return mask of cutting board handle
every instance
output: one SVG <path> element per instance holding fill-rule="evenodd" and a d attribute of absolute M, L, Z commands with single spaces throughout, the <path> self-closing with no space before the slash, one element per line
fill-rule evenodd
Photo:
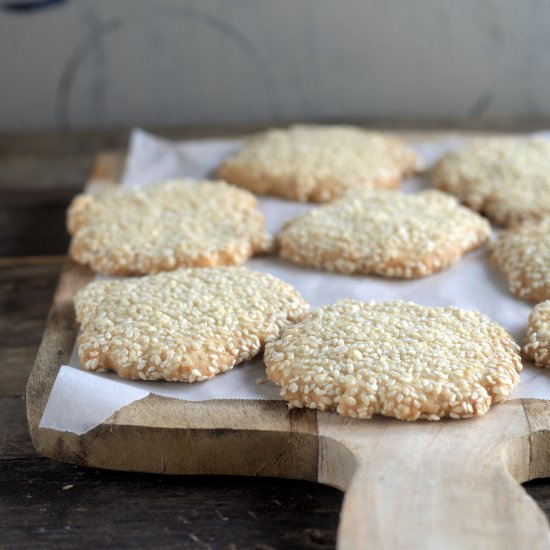
<path fill-rule="evenodd" d="M 471 549 L 550 549 L 550 532 L 547 518 L 519 484 L 531 477 L 530 466 L 533 439 L 520 400 L 496 408 L 485 417 L 466 421 L 421 422 L 410 424 L 388 419 L 377 419 L 366 422 L 335 419 L 333 415 L 318 415 L 320 442 L 319 480 L 346 490 L 339 528 L 338 545 L 340 549 Z M 550 463 L 548 463 L 538 471 L 545 475 L 550 474 Z"/>

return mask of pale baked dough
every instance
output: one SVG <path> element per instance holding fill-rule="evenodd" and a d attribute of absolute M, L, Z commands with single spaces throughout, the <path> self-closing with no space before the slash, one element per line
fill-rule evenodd
<path fill-rule="evenodd" d="M 536 305 L 530 315 L 528 328 L 523 349 L 526 356 L 533 361 L 537 366 L 550 368 L 550 299 Z"/>
<path fill-rule="evenodd" d="M 509 289 L 515 295 L 528 301 L 537 302 L 550 298 L 550 217 L 537 222 L 526 222 L 518 226 L 502 232 L 491 246 L 493 262 L 507 275 Z"/>
<path fill-rule="evenodd" d="M 467 206 L 486 215 L 497 224 L 504 226 L 511 226 L 523 221 L 538 219 L 550 215 L 550 142 L 535 138 L 498 137 L 492 138 L 476 139 L 447 154 L 437 163 L 432 172 L 432 180 L 435 187 L 454 194 Z"/>
<path fill-rule="evenodd" d="M 215 268 L 192 268 L 131 279 L 93 282 L 75 296 L 76 316 L 81 325 L 82 334 L 78 340 L 78 351 L 81 363 L 86 369 L 98 371 L 114 371 L 124 378 L 194 382 L 208 379 L 258 354 L 266 343 L 278 337 L 282 328 L 303 318 L 308 308 L 307 304 L 292 286 L 268 274 L 237 267 L 219 267 Z"/>
<path fill-rule="evenodd" d="M 183 179 L 169 181 L 135 189 L 119 189 L 99 195 L 81 194 L 74 199 L 68 211 L 68 229 L 73 236 L 69 253 L 77 262 L 88 265 L 96 271 L 117 275 L 147 274 L 171 270 L 181 267 L 243 264 L 254 254 L 268 250 L 271 244 L 270 238 L 264 231 L 264 217 L 257 207 L 256 198 L 249 192 L 223 182 L 187 180 Z"/>
<path fill-rule="evenodd" d="M 377 189 L 393 189 L 398 187 L 402 178 L 413 173 L 420 165 L 420 160 L 411 148 L 397 138 L 349 126 L 294 125 L 287 129 L 272 129 L 250 138 L 241 151 L 223 162 L 217 174 L 220 178 L 260 194 L 268 194 L 299 201 L 328 202 L 340 196 L 348 189 L 358 187 Z"/>
<path fill-rule="evenodd" d="M 267 345 L 264 354 L 268 378 L 281 387 L 281 394 L 289 403 L 289 407 L 305 407 L 327 411 L 334 410 L 342 415 L 367 419 L 376 414 L 406 420 L 452 418 L 467 418 L 484 414 L 492 403 L 504 402 L 518 382 L 522 365 L 517 345 L 503 328 L 478 312 L 462 310 L 455 307 L 433 308 L 402 301 L 379 303 L 341 300 L 333 304 L 311 312 L 300 322 L 284 329 L 279 339 Z"/>
<path fill-rule="evenodd" d="M 349 191 L 340 199 L 330 204 L 313 210 L 287 223 L 277 237 L 280 255 L 296 263 L 344 273 L 360 273 L 409 278 L 423 276 L 439 271 L 455 263 L 464 253 L 481 245 L 490 237 L 490 227 L 486 220 L 473 211 L 459 205 L 453 196 L 432 190 L 410 195 L 394 192 L 360 189 Z"/>

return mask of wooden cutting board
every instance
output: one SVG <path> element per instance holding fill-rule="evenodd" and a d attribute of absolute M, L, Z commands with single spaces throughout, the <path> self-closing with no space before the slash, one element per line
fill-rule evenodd
<path fill-rule="evenodd" d="M 289 410 L 283 401 L 234 401 L 186 402 L 153 395 L 124 407 L 90 432 L 80 435 L 38 427 L 59 367 L 69 359 L 77 331 L 72 301 L 74 293 L 93 278 L 93 273 L 68 259 L 62 272 L 36 362 L 27 386 L 27 413 L 32 440 L 38 452 L 53 459 L 99 468 L 172 474 L 221 474 L 281 477 L 317 481 L 346 491 L 337 540 L 340 549 L 455 549 L 484 548 L 489 549 L 550 548 L 550 528 L 546 517 L 519 484 L 533 478 L 550 476 L 550 402 L 530 399 L 515 400 L 493 407 L 486 416 L 472 420 L 406 423 L 384 418 L 360 421 L 311 410 Z M 87 189 L 93 193 L 117 184 L 125 157 L 119 154 L 100 154 Z"/>

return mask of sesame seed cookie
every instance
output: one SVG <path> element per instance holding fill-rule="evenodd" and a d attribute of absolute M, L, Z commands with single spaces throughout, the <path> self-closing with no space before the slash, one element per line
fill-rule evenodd
<path fill-rule="evenodd" d="M 490 227 L 486 220 L 473 211 L 459 205 L 454 197 L 434 190 L 430 190 L 411 195 L 394 192 L 358 189 L 348 191 L 342 198 L 330 204 L 310 211 L 286 224 L 278 236 L 279 254 L 296 263 L 344 273 L 360 273 L 409 278 L 428 275 L 441 270 L 456 262 L 464 253 L 483 244 L 490 237 Z"/>
<path fill-rule="evenodd" d="M 398 187 L 402 178 L 413 173 L 421 164 L 415 152 L 399 139 L 349 126 L 294 125 L 286 129 L 272 129 L 252 137 L 240 152 L 224 161 L 217 174 L 223 179 L 257 193 L 274 195 L 289 199 L 306 202 L 328 202 L 338 197 L 349 188 L 362 187 L 381 189 L 392 189 Z"/>
<path fill-rule="evenodd" d="M 237 267 L 218 267 L 214 268 L 190 268 L 132 279 L 93 282 L 78 293 L 75 298 L 76 313 L 82 332 L 77 344 L 81 363 L 87 370 L 114 371 L 123 378 L 193 382 L 206 380 L 258 354 L 266 343 L 278 337 L 282 328 L 303 318 L 309 307 L 292 286 L 270 275 Z"/>
<path fill-rule="evenodd" d="M 511 226 L 525 220 L 539 219 L 550 214 L 550 142 L 535 138 L 522 138 L 501 137 L 474 140 L 453 152 L 448 153 L 437 163 L 432 172 L 433 186 L 456 195 L 462 203 L 486 215 L 498 225 Z"/>
<path fill-rule="evenodd" d="M 249 192 L 222 182 L 187 180 L 183 179 L 164 182 L 136 189 L 117 189 L 98 196 L 83 193 L 74 199 L 68 211 L 68 229 L 73 237 L 69 253 L 77 262 L 91 266 L 94 270 L 113 275 L 126 275 L 145 274 L 171 270 L 181 267 L 229 265 L 240 264 L 248 260 L 253 254 L 263 252 L 270 247 L 270 239 L 264 231 L 264 217 L 258 209 L 255 197 Z"/>
<path fill-rule="evenodd" d="M 493 262 L 505 272 L 508 278 L 508 285 L 511 292 L 519 297 L 532 302 L 539 302 L 550 298 L 550 217 L 537 222 L 526 222 L 516 227 L 502 232 L 497 239 L 491 246 L 491 255 Z"/>
<path fill-rule="evenodd" d="M 537 365 L 543 367 L 550 368 L 550 299 L 536 305 L 531 313 L 529 317 L 529 324 L 525 340 L 524 351 L 525 355 Z"/>
<path fill-rule="evenodd" d="M 479 312 L 462 310 L 455 307 L 427 307 L 404 301 L 374 303 L 345 299 L 312 312 L 300 322 L 284 329 L 279 339 L 267 345 L 264 354 L 268 378 L 281 387 L 281 394 L 289 403 L 289 407 L 304 407 L 326 411 L 334 410 L 341 415 L 367 419 L 377 414 L 410 421 L 419 419 L 438 420 L 444 417 L 466 418 L 485 414 L 492 403 L 505 401 L 518 382 L 522 365 L 517 345 L 504 329 Z"/>

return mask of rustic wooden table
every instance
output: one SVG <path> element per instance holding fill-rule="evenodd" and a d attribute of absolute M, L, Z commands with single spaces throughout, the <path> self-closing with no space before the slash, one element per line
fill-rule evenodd
<path fill-rule="evenodd" d="M 102 149 L 125 149 L 128 132 L 89 132 L 77 134 L 16 136 L 0 137 L 0 477 L 0 547 L 15 548 L 42 547 L 71 548 L 83 544 L 90 547 L 211 548 L 330 548 L 334 546 L 342 494 L 335 489 L 305 482 L 255 478 L 167 476 L 101 471 L 54 462 L 36 455 L 28 434 L 24 400 L 25 386 L 40 340 L 57 278 L 68 243 L 64 225 L 64 212 L 72 196 L 80 190 L 89 173 L 93 156 Z M 524 487 L 550 518 L 550 479 L 531 482 Z M 195 131 L 163 131 L 168 136 L 186 137 L 198 135 Z"/>

